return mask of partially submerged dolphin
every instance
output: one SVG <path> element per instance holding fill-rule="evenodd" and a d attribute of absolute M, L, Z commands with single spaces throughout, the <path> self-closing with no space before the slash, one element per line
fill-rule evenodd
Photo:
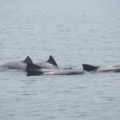
<path fill-rule="evenodd" d="M 32 63 L 32 61 L 30 57 L 28 55 L 24 61 L 15 61 L 9 62 L 5 64 L 1 65 L 1 67 L 3 67 L 13 69 L 17 69 L 26 70 L 27 63 Z"/>
<path fill-rule="evenodd" d="M 36 63 L 35 64 L 42 68 L 47 69 L 59 69 L 57 64 L 53 57 L 50 55 L 48 60 L 44 62 L 40 62 Z"/>
<path fill-rule="evenodd" d="M 62 69 L 60 68 L 59 68 L 54 58 L 52 58 L 54 57 L 50 55 L 48 60 L 43 62 L 39 62 L 35 63 L 37 65 L 43 68 L 48 69 Z M 65 67 L 67 68 L 62 68 L 65 69 L 72 69 L 72 67 Z"/>
<path fill-rule="evenodd" d="M 3 67 L 11 69 L 17 69 L 26 70 L 27 63 L 33 63 L 30 57 L 28 55 L 27 58 L 23 61 L 15 61 L 9 62 L 5 64 L 1 65 L 1 67 Z M 59 69 L 57 64 L 53 57 L 50 55 L 49 59 L 47 61 L 41 62 L 36 63 L 36 65 L 40 66 L 41 68 L 48 69 Z"/>
<path fill-rule="evenodd" d="M 83 74 L 83 72 L 73 70 L 69 70 L 55 69 L 45 69 L 32 63 L 27 63 L 27 67 L 26 68 L 27 74 L 28 76 L 41 75 L 72 75 Z"/>
<path fill-rule="evenodd" d="M 83 64 L 82 67 L 83 65 L 83 69 L 90 72 L 90 71 L 101 72 L 120 72 L 120 65 L 114 65 L 106 67 L 103 67 L 95 66 L 87 64 Z"/>

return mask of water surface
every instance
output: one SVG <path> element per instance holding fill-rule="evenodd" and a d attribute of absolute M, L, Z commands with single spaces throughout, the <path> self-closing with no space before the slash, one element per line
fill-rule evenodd
<path fill-rule="evenodd" d="M 53 55 L 58 65 L 62 68 L 71 66 L 73 69 L 82 70 L 82 64 L 85 63 L 101 66 L 120 64 L 120 56 L 119 52 L 120 44 L 120 0 L 102 0 L 98 1 L 94 0 L 36 0 L 0 0 L 0 65 L 13 60 L 20 61 L 24 60 L 26 56 L 30 56 L 34 62 L 42 61 L 46 61 L 50 55 Z M 41 76 L 27 77 L 25 72 L 17 70 L 4 70 L 0 69 L 0 118 L 3 120 L 27 120 L 25 119 L 34 120 L 98 120 L 120 120 L 120 103 L 119 105 L 120 97 L 120 88 L 119 90 L 120 83 L 119 81 L 120 73 L 87 73 L 83 75 L 69 76 Z"/>

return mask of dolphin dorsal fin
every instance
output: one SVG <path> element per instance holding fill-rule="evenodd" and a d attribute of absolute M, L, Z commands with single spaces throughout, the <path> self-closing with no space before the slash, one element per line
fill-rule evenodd
<path fill-rule="evenodd" d="M 28 55 L 25 60 L 22 62 L 27 63 L 33 63 L 30 57 Z"/>
<path fill-rule="evenodd" d="M 99 68 L 98 66 L 88 65 L 89 64 L 84 64 L 82 65 L 84 70 L 89 71 L 93 71 Z"/>
<path fill-rule="evenodd" d="M 49 59 L 46 61 L 48 62 L 52 64 L 53 64 L 53 65 L 58 67 L 57 63 L 56 62 L 52 56 L 50 55 Z"/>
<path fill-rule="evenodd" d="M 32 63 L 27 63 L 26 71 L 27 70 L 32 70 L 36 69 L 40 69 L 42 68 Z"/>

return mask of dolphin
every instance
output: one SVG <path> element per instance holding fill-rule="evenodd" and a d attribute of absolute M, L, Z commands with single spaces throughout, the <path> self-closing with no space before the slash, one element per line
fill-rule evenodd
<path fill-rule="evenodd" d="M 55 60 L 52 55 L 50 55 L 48 60 L 43 62 L 39 62 L 35 63 L 37 65 L 45 69 L 72 69 L 72 67 L 60 68 L 58 66 Z"/>
<path fill-rule="evenodd" d="M 57 64 L 53 57 L 53 56 L 50 55 L 48 60 L 44 62 L 40 62 L 34 63 L 37 65 L 42 68 L 47 69 L 60 69 Z"/>
<path fill-rule="evenodd" d="M 83 72 L 78 71 L 74 70 L 70 70 L 56 69 L 46 69 L 39 66 L 35 64 L 31 63 L 27 63 L 26 72 L 27 70 L 27 76 L 43 75 L 74 75 L 83 74 Z"/>
<path fill-rule="evenodd" d="M 83 65 L 83 69 L 90 72 L 90 71 L 99 72 L 120 72 L 120 65 L 115 65 L 104 67 L 95 66 L 87 64 L 83 64 L 82 67 Z"/>
<path fill-rule="evenodd" d="M 26 70 L 27 63 L 33 63 L 30 57 L 28 55 L 24 61 L 15 61 L 9 62 L 5 64 L 1 65 L 1 67 L 3 67 L 11 69 L 15 69 Z"/>

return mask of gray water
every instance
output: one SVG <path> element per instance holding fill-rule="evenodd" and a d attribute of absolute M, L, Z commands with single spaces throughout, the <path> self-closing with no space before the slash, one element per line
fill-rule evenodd
<path fill-rule="evenodd" d="M 26 56 L 30 56 L 34 62 L 46 61 L 51 54 L 54 57 L 60 68 L 69 67 L 82 71 L 82 64 L 86 63 L 100 66 L 104 66 L 120 64 L 120 0 L 0 0 L 0 65 L 14 60 L 19 61 L 25 60 Z M 68 76 L 39 76 L 27 77 L 25 72 L 17 70 L 4 70 L 0 69 L 0 119 L 3 120 L 120 120 L 120 73 L 85 73 L 84 75 Z"/>

